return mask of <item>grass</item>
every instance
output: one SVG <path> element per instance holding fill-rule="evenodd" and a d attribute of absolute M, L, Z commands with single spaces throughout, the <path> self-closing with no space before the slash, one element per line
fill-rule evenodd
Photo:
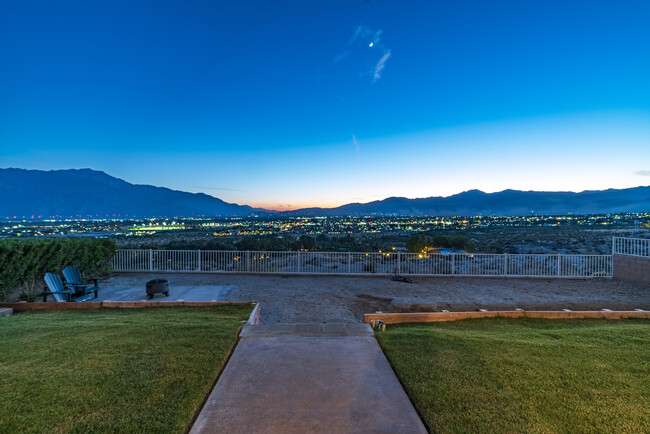
<path fill-rule="evenodd" d="M 26 313 L 0 319 L 0 432 L 184 432 L 209 390 L 237 337 L 237 329 L 252 311 L 249 305 L 232 306 L 143 308 L 137 309 L 108 309 Z"/>
<path fill-rule="evenodd" d="M 650 432 L 650 322 L 646 320 L 564 320 L 485 318 L 433 324 L 389 325 L 386 332 L 377 332 L 377 339 L 406 390 L 432 432 Z"/>

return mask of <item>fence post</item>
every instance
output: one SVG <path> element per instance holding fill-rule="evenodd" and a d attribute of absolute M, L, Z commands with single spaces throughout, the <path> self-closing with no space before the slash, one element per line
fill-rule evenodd
<path fill-rule="evenodd" d="M 455 274 L 455 258 L 456 254 L 454 253 L 452 253 L 451 256 L 452 256 L 451 267 L 451 275 L 454 276 Z"/>
<path fill-rule="evenodd" d="M 397 275 L 401 275 L 401 254 L 399 251 L 397 254 Z"/>
<path fill-rule="evenodd" d="M 153 271 L 153 249 L 149 249 L 149 271 Z"/>
<path fill-rule="evenodd" d="M 612 256 L 615 252 L 615 241 L 616 237 L 614 236 L 612 236 Z"/>
<path fill-rule="evenodd" d="M 197 271 L 201 272 L 201 251 L 200 248 L 197 252 Z"/>
<path fill-rule="evenodd" d="M 561 256 L 559 253 L 557 256 L 558 261 L 557 262 L 557 276 L 560 277 L 561 275 Z"/>
<path fill-rule="evenodd" d="M 301 273 L 301 253 L 299 250 L 297 253 L 298 266 L 297 264 L 297 272 L 300 273 Z"/>
<path fill-rule="evenodd" d="M 250 251 L 246 251 L 246 271 L 249 272 L 250 272 L 251 268 L 250 253 Z"/>
<path fill-rule="evenodd" d="M 348 252 L 348 274 L 351 274 L 351 254 L 352 253 Z"/>
<path fill-rule="evenodd" d="M 506 252 L 504 255 L 504 271 L 503 275 L 506 276 L 508 275 L 508 255 Z"/>

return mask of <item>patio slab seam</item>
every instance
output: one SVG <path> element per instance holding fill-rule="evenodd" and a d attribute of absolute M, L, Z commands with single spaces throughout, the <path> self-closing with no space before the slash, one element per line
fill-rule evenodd
<path fill-rule="evenodd" d="M 373 337 L 374 333 L 369 324 L 355 323 L 325 323 L 323 324 L 284 324 L 262 325 L 245 325 L 240 334 L 240 338 L 267 337 L 290 336 L 305 337 L 339 337 L 362 336 Z"/>

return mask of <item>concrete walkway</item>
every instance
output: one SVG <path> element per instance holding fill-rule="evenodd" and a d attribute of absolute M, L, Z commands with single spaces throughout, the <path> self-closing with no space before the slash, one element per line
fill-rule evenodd
<path fill-rule="evenodd" d="M 191 433 L 343 433 L 390 432 L 427 433 L 425 429 L 393 372 L 367 324 L 281 324 L 279 325 L 245 326 L 241 334 L 242 338 L 214 389 L 192 428 Z"/>

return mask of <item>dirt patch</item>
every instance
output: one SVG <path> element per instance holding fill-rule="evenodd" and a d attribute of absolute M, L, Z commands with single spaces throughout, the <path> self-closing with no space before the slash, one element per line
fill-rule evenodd
<path fill-rule="evenodd" d="M 357 294 L 358 301 L 353 304 L 351 309 L 355 317 L 363 316 L 363 314 L 371 312 L 387 312 L 393 300 L 392 298 L 381 297 L 365 294 Z"/>
<path fill-rule="evenodd" d="M 441 307 L 436 304 L 418 303 L 414 304 L 401 302 L 396 302 L 390 304 L 385 312 L 394 313 L 424 312 L 438 312 L 444 310 L 450 310 L 450 306 L 446 304 L 445 306 Z"/>
<path fill-rule="evenodd" d="M 224 301 L 253 301 L 261 303 L 261 313 L 260 320 L 262 324 L 322 322 L 361 322 L 364 314 L 378 311 L 391 312 L 434 311 L 470 311 L 483 308 L 490 310 L 511 310 L 518 308 L 529 310 L 593 310 L 606 309 L 619 310 L 650 309 L 650 286 L 640 286 L 608 279 L 526 279 L 447 277 L 416 277 L 411 284 L 393 281 L 388 277 L 306 276 L 225 275 L 209 274 L 172 274 L 175 284 L 190 286 L 227 286 L 232 288 L 224 297 Z M 105 285 L 137 285 L 158 275 L 120 273 L 105 281 Z"/>

